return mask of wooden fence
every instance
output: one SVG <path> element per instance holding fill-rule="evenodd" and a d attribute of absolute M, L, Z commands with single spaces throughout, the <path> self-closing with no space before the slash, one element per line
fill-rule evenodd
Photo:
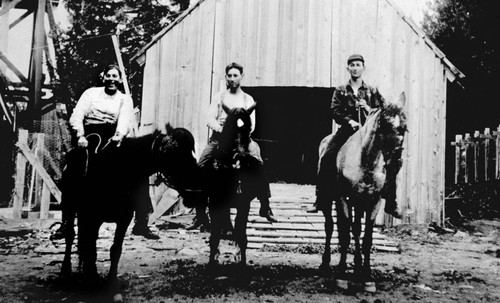
<path fill-rule="evenodd" d="M 472 136 L 468 132 L 464 136 L 460 135 L 456 135 L 455 142 L 450 143 L 455 147 L 455 168 L 454 183 L 469 183 L 492 180 L 496 179 L 500 179 L 500 124 L 496 131 L 490 131 L 490 128 L 486 128 L 483 133 L 476 130 Z"/>
<path fill-rule="evenodd" d="M 61 193 L 54 181 L 44 167 L 44 161 L 54 164 L 46 157 L 47 153 L 44 142 L 46 136 L 42 133 L 38 133 L 32 134 L 32 147 L 30 147 L 29 141 L 29 134 L 27 130 L 19 129 L 18 136 L 16 162 L 16 166 L 15 185 L 13 199 L 13 218 L 20 219 L 24 210 L 34 216 L 43 219 L 48 219 L 51 197 L 54 197 L 57 202 L 61 202 Z M 38 211 L 32 212 L 35 208 Z"/>

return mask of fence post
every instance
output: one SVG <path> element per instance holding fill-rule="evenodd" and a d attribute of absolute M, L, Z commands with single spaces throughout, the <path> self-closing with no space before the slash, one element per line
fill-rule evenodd
<path fill-rule="evenodd" d="M 475 131 L 474 134 L 473 145 L 474 165 L 474 181 L 477 182 L 479 181 L 478 160 L 479 156 L 479 139 L 480 133 L 479 131 Z"/>
<path fill-rule="evenodd" d="M 500 179 L 500 124 L 497 128 L 496 137 L 496 146 L 495 150 L 496 166 L 495 175 L 496 179 Z"/>
<path fill-rule="evenodd" d="M 460 166 L 461 158 L 461 151 L 460 153 L 461 147 L 462 135 L 456 135 L 455 138 L 455 184 L 459 183 L 458 182 L 459 177 L 460 173 L 460 169 L 461 165 Z"/>
<path fill-rule="evenodd" d="M 484 177 L 486 182 L 489 180 L 489 164 L 490 160 L 489 158 L 490 142 L 490 138 L 489 140 L 490 134 L 490 128 L 485 128 L 484 135 L 485 139 L 484 144 L 484 152 L 485 164 L 484 162 L 485 168 L 484 166 L 485 175 Z"/>
<path fill-rule="evenodd" d="M 24 191 L 26 167 L 27 162 L 25 158 L 19 150 L 16 157 L 16 170 L 15 185 L 13 201 L 13 219 L 20 219 L 22 214 L 22 207 L 24 196 Z M 24 129 L 18 129 L 18 142 L 27 145 L 28 143 L 28 131 Z"/>
<path fill-rule="evenodd" d="M 39 208 L 39 219 L 48 219 L 49 210 L 50 204 L 50 191 L 47 184 L 35 169 L 33 167 L 33 173 L 36 174 L 35 180 L 35 195 L 34 206 Z M 38 161 L 40 163 L 43 165 L 44 161 L 45 139 L 45 134 L 41 133 L 36 133 L 36 149 L 35 154 Z M 31 209 L 28 210 L 31 211 Z"/>
<path fill-rule="evenodd" d="M 469 183 L 469 174 L 470 174 L 468 165 L 470 156 L 468 152 L 468 150 L 470 146 L 470 133 L 465 133 L 464 142 L 464 166 L 464 181 L 465 183 Z"/>

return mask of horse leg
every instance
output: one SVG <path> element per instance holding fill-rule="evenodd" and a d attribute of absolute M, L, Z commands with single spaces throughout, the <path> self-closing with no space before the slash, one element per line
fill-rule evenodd
<path fill-rule="evenodd" d="M 115 231 L 113 243 L 110 250 L 110 267 L 108 275 L 108 280 L 114 280 L 117 278 L 117 274 L 118 264 L 122 253 L 122 249 L 125 236 L 128 227 L 131 221 L 132 217 L 131 215 L 128 219 L 117 223 L 116 229 Z"/>
<path fill-rule="evenodd" d="M 346 265 L 347 253 L 350 242 L 350 228 L 352 216 L 350 211 L 353 210 L 349 206 L 345 197 L 341 197 L 337 203 L 336 201 L 337 224 L 339 241 L 340 255 L 340 259 L 338 265 L 336 269 L 336 283 L 339 288 L 346 289 L 348 288 L 348 282 L 346 278 L 347 263 Z"/>
<path fill-rule="evenodd" d="M 250 204 L 252 199 L 245 199 L 246 201 L 242 201 L 237 209 L 237 214 L 235 219 L 235 223 L 234 236 L 237 246 L 238 244 L 240 258 L 238 263 L 243 267 L 246 265 L 246 251 L 248 242 L 246 230 L 247 230 L 248 217 L 250 208 Z"/>
<path fill-rule="evenodd" d="M 79 218 L 78 238 L 78 242 L 82 271 L 84 278 L 87 282 L 95 282 L 98 275 L 97 273 L 96 262 L 97 256 L 96 241 L 98 237 L 99 228 L 101 224 L 93 221 L 82 218 Z"/>
<path fill-rule="evenodd" d="M 355 207 L 354 208 L 354 214 L 355 212 L 354 221 L 352 226 L 352 230 L 355 247 L 354 258 L 354 268 L 355 272 L 360 272 L 362 268 L 362 260 L 363 262 L 361 251 L 360 239 L 361 231 L 362 227 L 361 222 L 364 212 L 364 211 L 359 205 Z"/>
<path fill-rule="evenodd" d="M 326 236 L 325 249 L 322 258 L 322 262 L 319 269 L 323 272 L 328 273 L 330 269 L 329 265 L 331 260 L 331 240 L 334 228 L 334 223 L 332 213 L 332 203 L 330 203 L 321 208 L 325 219 L 325 232 Z"/>
<path fill-rule="evenodd" d="M 224 223 L 226 219 L 226 207 L 209 207 L 209 212 L 211 220 L 211 225 L 212 225 L 210 237 L 209 241 L 210 251 L 209 264 L 208 262 L 209 267 L 215 267 L 218 263 L 219 249 L 218 249 L 220 241 L 222 231 Z"/>
<path fill-rule="evenodd" d="M 71 229 L 67 230 L 65 234 L 65 250 L 64 257 L 61 269 L 61 275 L 65 278 L 70 276 L 72 271 L 71 258 L 72 250 L 73 242 L 74 244 L 75 232 L 73 227 L 72 225 Z"/>
<path fill-rule="evenodd" d="M 376 287 L 372 275 L 371 270 L 370 255 L 373 242 L 373 230 L 376 217 L 381 205 L 380 199 L 376 199 L 379 201 L 371 205 L 375 205 L 371 210 L 367 210 L 367 214 L 366 218 L 362 249 L 363 249 L 363 255 L 364 259 L 362 272 L 365 281 L 364 290 L 368 292 L 376 292 Z"/>

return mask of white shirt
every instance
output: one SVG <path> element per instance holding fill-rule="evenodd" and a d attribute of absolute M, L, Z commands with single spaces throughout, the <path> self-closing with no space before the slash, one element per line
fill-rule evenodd
<path fill-rule="evenodd" d="M 72 128 L 75 130 L 78 137 L 84 135 L 84 125 L 95 124 L 102 124 L 106 123 L 117 124 L 116 131 L 124 136 L 128 134 L 131 129 L 131 123 L 133 116 L 133 103 L 130 96 L 118 91 L 113 95 L 106 94 L 103 87 L 93 87 L 88 89 L 83 93 L 74 109 L 69 121 Z"/>
<path fill-rule="evenodd" d="M 212 130 L 220 132 L 221 129 L 224 124 L 227 117 L 227 113 L 222 109 L 222 101 L 227 107 L 231 109 L 239 107 L 242 108 L 247 109 L 255 103 L 254 99 L 249 95 L 242 91 L 238 94 L 231 94 L 228 89 L 227 91 L 218 92 L 214 97 L 212 102 L 209 107 L 207 116 L 208 122 L 207 124 Z M 255 128 L 255 111 L 253 111 L 250 116 L 252 124 L 251 132 L 253 132 Z"/>

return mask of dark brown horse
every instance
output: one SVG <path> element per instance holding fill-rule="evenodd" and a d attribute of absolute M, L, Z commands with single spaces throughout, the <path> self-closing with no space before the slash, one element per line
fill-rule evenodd
<path fill-rule="evenodd" d="M 262 181 L 262 164 L 249 153 L 250 135 L 252 126 L 250 116 L 255 106 L 248 109 L 239 108 L 229 109 L 223 104 L 223 109 L 228 114 L 221 134 L 213 165 L 208 173 L 207 192 L 209 199 L 209 212 L 211 220 L 210 253 L 209 265 L 212 269 L 218 262 L 219 252 L 218 248 L 222 231 L 226 228 L 230 213 L 230 208 L 236 208 L 237 212 L 235 219 L 233 236 L 239 250 L 237 258 L 239 265 L 245 266 L 246 262 L 247 236 L 246 232 L 250 203 L 264 188 Z"/>
<path fill-rule="evenodd" d="M 147 178 L 154 173 L 161 173 L 166 180 L 169 186 L 175 188 L 183 197 L 197 191 L 198 168 L 193 154 L 194 148 L 194 138 L 188 130 L 167 125 L 165 135 L 159 132 L 135 138 L 126 138 L 118 148 L 113 143 L 103 145 L 94 150 L 99 150 L 98 155 L 92 157 L 88 164 L 86 175 L 79 175 L 63 174 L 62 191 L 63 199 L 68 199 L 75 208 L 77 214 L 78 228 L 78 248 L 81 268 L 84 279 L 88 281 L 93 279 L 97 276 L 96 261 L 96 243 L 100 226 L 105 222 L 111 222 L 116 223 L 113 245 L 110 250 L 110 266 L 108 278 L 112 280 L 116 279 L 125 234 L 133 216 L 135 199 L 140 190 L 140 186 L 148 186 Z M 71 249 L 74 239 L 74 230 L 65 236 L 66 246 L 66 251 L 62 267 L 63 276 L 71 273 Z"/>
<path fill-rule="evenodd" d="M 347 253 L 350 242 L 350 232 L 352 231 L 355 246 L 354 261 L 355 276 L 363 283 L 366 291 L 375 291 L 376 289 L 371 275 L 370 256 L 373 240 L 373 228 L 376 217 L 381 205 L 381 192 L 387 180 L 395 180 L 397 172 L 388 168 L 387 163 L 399 161 L 401 156 L 401 151 L 406 130 L 406 115 L 404 111 L 405 97 L 403 92 L 397 101 L 388 103 L 381 108 L 373 110 L 367 118 L 366 122 L 341 148 L 336 158 L 337 168 L 337 186 L 336 207 L 340 252 L 340 261 L 335 272 L 337 285 L 342 288 L 347 288 L 346 261 Z M 323 211 L 325 218 L 326 243 L 321 268 L 328 268 L 331 255 L 330 245 L 333 229 L 333 221 L 331 209 Z M 362 248 L 360 242 L 360 238 L 362 226 L 361 221 L 365 215 L 365 227 Z M 320 146 L 320 155 L 324 150 L 324 141 Z M 352 215 L 354 210 L 354 220 Z"/>

